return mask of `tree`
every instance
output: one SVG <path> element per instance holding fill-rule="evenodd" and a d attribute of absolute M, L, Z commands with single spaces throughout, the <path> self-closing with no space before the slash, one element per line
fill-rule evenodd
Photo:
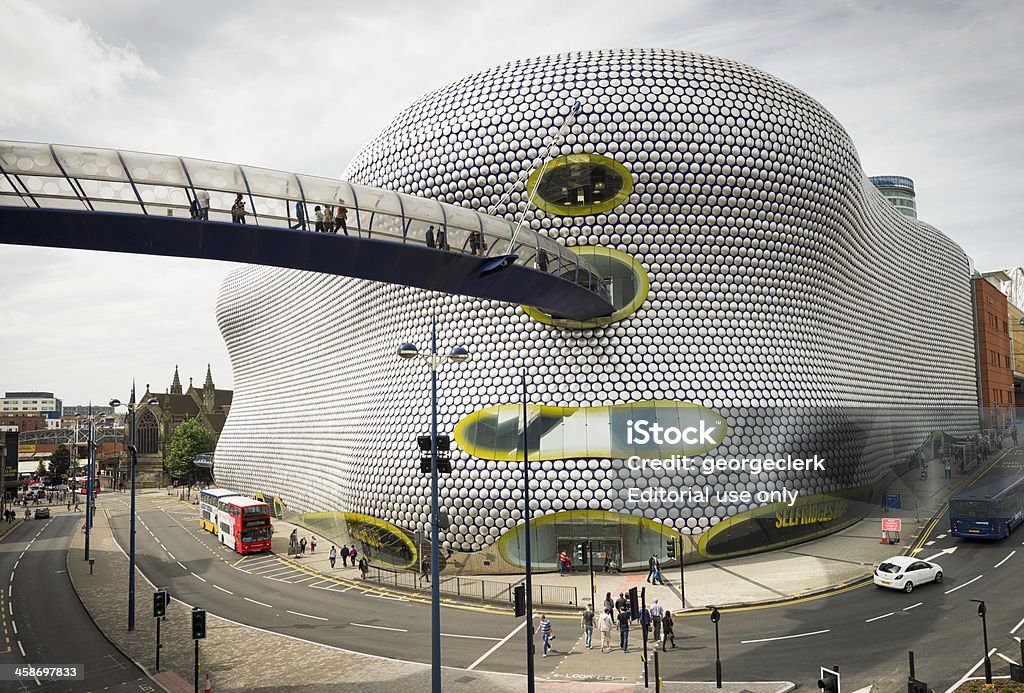
<path fill-rule="evenodd" d="M 61 443 L 51 455 L 49 466 L 49 472 L 53 480 L 56 481 L 63 479 L 67 476 L 71 465 L 71 455 L 70 450 Z"/>
<path fill-rule="evenodd" d="M 164 461 L 165 470 L 173 477 L 186 480 L 190 482 L 198 478 L 208 478 L 208 472 L 196 468 L 193 462 L 198 454 L 212 452 L 216 445 L 216 435 L 207 429 L 196 419 L 187 419 L 178 426 L 171 436 L 167 446 Z"/>
<path fill-rule="evenodd" d="M 35 471 L 35 476 L 37 479 L 46 476 L 46 469 L 44 463 L 40 461 Z"/>

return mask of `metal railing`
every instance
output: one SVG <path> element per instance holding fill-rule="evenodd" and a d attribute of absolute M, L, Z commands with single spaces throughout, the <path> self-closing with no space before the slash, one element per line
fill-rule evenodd
<path fill-rule="evenodd" d="M 513 590 L 518 583 L 512 583 L 455 576 L 442 576 L 439 585 L 440 593 L 458 598 L 510 606 L 513 604 Z M 414 571 L 404 571 L 390 570 L 376 566 L 370 566 L 366 579 L 382 585 L 402 590 L 417 591 L 429 589 L 430 583 L 427 578 Z M 571 586 L 534 584 L 533 589 L 533 603 L 538 606 L 559 607 L 579 607 L 578 588 Z"/>
<path fill-rule="evenodd" d="M 462 207 L 416 196 L 342 181 L 253 167 L 165 155 L 75 146 L 0 140 L 0 206 L 192 217 L 198 204 L 199 190 L 209 194 L 208 221 L 233 222 L 232 210 L 238 195 L 245 204 L 245 224 L 281 229 L 314 230 L 317 205 L 322 211 L 344 209 L 345 228 L 336 232 L 487 257 L 517 254 L 516 264 L 529 266 L 570 281 L 609 301 L 608 291 L 594 267 L 561 244 L 525 227 L 515 236 L 513 222 Z"/>

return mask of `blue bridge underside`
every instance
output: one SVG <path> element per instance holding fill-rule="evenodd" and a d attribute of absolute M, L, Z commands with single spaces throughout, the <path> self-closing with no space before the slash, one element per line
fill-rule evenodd
<path fill-rule="evenodd" d="M 79 249 L 217 260 L 290 268 L 417 287 L 442 292 L 534 306 L 554 316 L 582 321 L 610 314 L 614 308 L 601 297 L 568 279 L 515 263 L 497 272 L 480 272 L 493 259 L 364 237 L 329 234 L 218 222 L 202 222 L 184 218 L 69 210 L 0 207 L 0 244 Z"/>

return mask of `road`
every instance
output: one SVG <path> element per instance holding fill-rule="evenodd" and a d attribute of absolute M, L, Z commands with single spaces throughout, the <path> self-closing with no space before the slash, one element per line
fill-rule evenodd
<path fill-rule="evenodd" d="M 121 693 L 151 693 L 158 689 L 143 672 L 111 645 L 95 625 L 76 595 L 67 574 L 66 565 L 68 547 L 83 518 L 82 514 L 56 514 L 52 519 L 29 520 L 17 527 L 0 544 L 0 575 L 3 579 L 3 592 L 0 598 L 0 626 L 4 637 L 0 647 L 0 664 L 31 665 L 73 665 L 84 669 L 84 681 L 60 681 L 30 678 L 19 681 L 0 681 L 0 691 L 78 692 L 85 691 L 113 691 Z"/>
<path fill-rule="evenodd" d="M 791 680 L 813 691 L 819 667 L 839 665 L 847 691 L 873 685 L 878 692 L 905 688 L 908 650 L 915 651 L 918 677 L 942 692 L 982 658 L 981 622 L 971 599 L 986 599 L 988 632 L 995 674 L 1008 673 L 1008 659 L 1019 660 L 1019 647 L 1013 636 L 1024 632 L 1024 600 L 1019 599 L 1024 584 L 1024 529 L 999 543 L 963 541 L 947 535 L 945 518 L 928 527 L 918 556 L 941 563 L 946 576 L 942 584 L 921 586 L 910 594 L 863 585 L 826 596 L 773 606 L 725 611 L 720 623 L 723 669 L 727 680 Z M 322 580 L 271 555 L 242 558 L 199 529 L 195 510 L 167 497 L 145 495 L 140 503 L 137 564 L 153 583 L 167 587 L 174 597 L 228 619 L 307 640 L 384 657 L 428 663 L 430 655 L 430 625 L 428 605 L 383 595 L 350 583 Z M 523 672 L 524 630 L 512 616 L 476 609 L 444 608 L 442 618 L 444 665 L 507 672 Z M 586 651 L 575 638 L 578 631 L 573 620 L 555 620 L 561 636 L 556 656 L 537 659 L 537 675 L 561 678 L 586 678 L 598 670 L 621 671 L 624 679 L 634 681 L 639 670 L 639 632 L 631 635 L 632 653 Z M 705 612 L 677 617 L 677 647 L 661 659 L 663 678 L 670 680 L 714 680 L 714 628 Z M 119 543 L 127 546 L 126 498 L 110 497 L 103 500 L 111 512 L 111 523 Z M 1024 454 L 1009 456 L 1004 464 L 1024 466 Z"/>

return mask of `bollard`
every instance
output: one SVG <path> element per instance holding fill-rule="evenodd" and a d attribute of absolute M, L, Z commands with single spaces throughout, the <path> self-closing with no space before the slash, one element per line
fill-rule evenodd
<path fill-rule="evenodd" d="M 91 558 L 87 561 L 89 562 L 90 571 L 90 575 L 94 574 L 93 573 L 93 568 L 95 560 Z"/>

